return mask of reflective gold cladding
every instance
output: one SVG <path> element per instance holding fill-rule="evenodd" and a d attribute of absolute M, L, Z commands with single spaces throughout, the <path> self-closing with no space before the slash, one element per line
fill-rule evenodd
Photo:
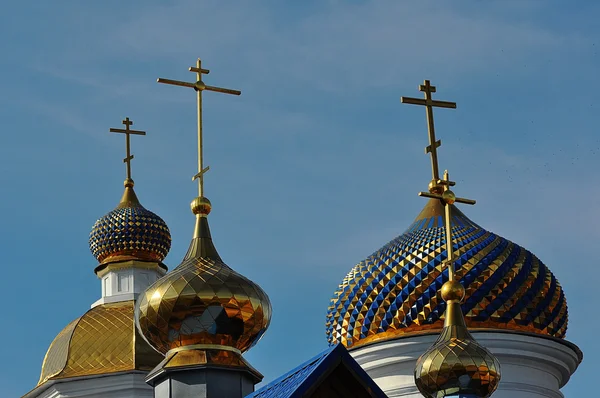
<path fill-rule="evenodd" d="M 38 385 L 42 384 L 50 378 L 60 373 L 64 368 L 68 360 L 69 348 L 69 344 L 74 330 L 81 318 L 77 318 L 66 326 L 55 338 L 51 344 L 43 360 L 42 369 Z"/>
<path fill-rule="evenodd" d="M 164 369 L 195 365 L 208 365 L 212 364 L 230 367 L 248 368 L 248 365 L 241 355 L 241 354 L 226 350 L 204 349 L 192 349 L 167 354 L 162 367 Z"/>
<path fill-rule="evenodd" d="M 500 381 L 500 365 L 497 359 L 487 350 L 476 342 L 470 334 L 464 322 L 459 300 L 449 300 L 444 328 L 435 344 L 423 355 L 418 359 L 415 371 L 415 381 L 421 393 L 426 397 L 437 398 L 459 393 L 464 394 L 472 394 L 478 397 L 489 397 L 496 389 Z"/>
<path fill-rule="evenodd" d="M 151 371 L 164 357 L 152 349 L 137 332 L 134 322 L 134 301 L 121 302 L 96 306 L 81 317 L 72 322 L 60 332 L 51 344 L 42 364 L 42 370 L 38 386 L 50 379 L 59 379 L 82 376 L 98 375 L 133 370 Z"/>
<path fill-rule="evenodd" d="M 160 351 L 164 353 L 176 348 L 200 344 L 226 346 L 232 347 L 244 352 L 256 343 L 262 336 L 269 325 L 271 314 L 271 305 L 267 295 L 259 286 L 233 270 L 222 261 L 213 245 L 206 216 L 198 213 L 194 238 L 182 263 L 170 273 L 153 284 L 138 298 L 137 317 L 138 327 L 150 344 Z"/>

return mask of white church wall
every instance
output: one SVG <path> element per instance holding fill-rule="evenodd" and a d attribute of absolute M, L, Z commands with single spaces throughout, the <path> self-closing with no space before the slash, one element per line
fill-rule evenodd
<path fill-rule="evenodd" d="M 144 382 L 147 372 L 133 371 L 119 374 L 95 376 L 75 378 L 49 382 L 27 394 L 22 398 L 129 398 L 154 398 L 153 388 Z"/>
<path fill-rule="evenodd" d="M 154 268 L 146 266 L 138 266 L 143 263 L 136 261 L 130 261 L 122 264 L 128 265 L 128 267 L 124 267 L 113 269 L 99 275 L 101 282 L 101 298 L 92 304 L 92 308 L 98 305 L 116 302 L 134 300 L 152 284 L 166 272 L 156 264 Z"/>
<path fill-rule="evenodd" d="M 493 394 L 494 398 L 564 398 L 560 390 L 569 380 L 570 376 L 574 373 L 581 359 L 581 353 L 576 346 L 566 341 L 534 335 L 505 332 L 481 332 L 470 331 L 474 338 L 493 353 L 500 360 L 502 377 L 498 390 Z M 373 344 L 350 350 L 351 354 L 389 397 L 422 398 L 414 382 L 414 370 L 417 358 L 437 340 L 437 335 L 426 335 L 405 337 Z"/>

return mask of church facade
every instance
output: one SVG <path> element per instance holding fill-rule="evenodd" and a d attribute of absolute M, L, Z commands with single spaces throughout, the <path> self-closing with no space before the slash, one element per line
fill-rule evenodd
<path fill-rule="evenodd" d="M 334 293 L 328 308 L 325 326 L 328 346 L 322 353 L 256 390 L 263 377 L 242 355 L 256 344 L 267 330 L 271 319 L 271 305 L 267 292 L 223 262 L 212 239 L 208 219 L 212 206 L 204 193 L 205 168 L 202 156 L 202 96 L 204 91 L 240 95 L 239 91 L 206 85 L 202 78 L 208 72 L 199 61 L 189 70 L 196 73 L 196 83 L 159 78 L 160 83 L 193 88 L 197 95 L 199 155 L 197 175 L 199 195 L 190 203 L 195 222 L 189 248 L 181 263 L 169 273 L 163 261 L 172 245 L 168 226 L 159 216 L 143 207 L 135 193 L 131 172 L 130 135 L 144 135 L 142 131 L 131 130 L 132 121 L 124 120 L 125 129 L 110 129 L 125 134 L 127 175 L 123 195 L 117 207 L 94 223 L 88 244 L 99 265 L 94 269 L 102 287 L 102 294 L 86 313 L 70 322 L 53 340 L 43 360 L 39 382 L 24 398 L 101 397 L 113 398 L 138 397 L 173 398 L 198 397 L 434 397 L 557 398 L 584 357 L 578 347 L 566 339 L 568 312 L 565 293 L 548 267 L 530 251 L 476 224 L 456 204 L 476 204 L 473 200 L 457 197 L 447 172 L 440 178 L 433 118 L 433 107 L 454 108 L 456 104 L 431 99 L 436 90 L 427 80 L 420 86 L 424 99 L 402 98 L 405 103 L 426 106 L 432 173 L 424 207 L 406 231 L 351 268 Z"/>

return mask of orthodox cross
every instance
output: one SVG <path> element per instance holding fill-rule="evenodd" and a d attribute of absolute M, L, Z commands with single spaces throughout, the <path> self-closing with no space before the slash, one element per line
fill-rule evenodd
<path fill-rule="evenodd" d="M 454 280 L 454 256 L 452 242 L 451 217 L 451 207 L 455 202 L 472 205 L 476 205 L 476 201 L 469 199 L 456 197 L 453 191 L 450 190 L 450 186 L 454 186 L 456 183 L 449 180 L 449 174 L 447 170 L 445 170 L 443 180 L 438 180 L 438 184 L 443 187 L 443 191 L 441 194 L 426 192 L 420 192 L 419 195 L 424 197 L 440 199 L 444 204 L 445 216 L 445 235 L 446 241 L 447 263 L 449 278 L 450 282 Z"/>
<path fill-rule="evenodd" d="M 126 158 L 123 159 L 123 162 L 127 164 L 127 179 L 131 181 L 131 160 L 135 157 L 130 152 L 130 134 L 137 135 L 146 135 L 146 132 L 143 131 L 131 130 L 130 127 L 133 123 L 127 116 L 121 123 L 125 125 L 125 129 L 110 128 L 110 132 L 118 133 L 122 133 L 126 135 Z"/>
<path fill-rule="evenodd" d="M 198 139 L 198 173 L 193 176 L 192 180 L 199 179 L 199 196 L 203 198 L 203 189 L 204 175 L 209 169 L 209 167 L 204 168 L 203 164 L 202 125 L 202 93 L 204 90 L 235 95 L 240 95 L 241 91 L 205 85 L 202 79 L 202 74 L 209 74 L 210 70 L 202 68 L 200 58 L 198 58 L 197 63 L 195 67 L 190 67 L 188 71 L 196 72 L 197 80 L 195 83 L 191 83 L 161 78 L 157 78 L 157 82 L 167 84 L 185 87 L 192 88 L 197 92 L 197 109 Z"/>
<path fill-rule="evenodd" d="M 436 92 L 436 87 L 431 85 L 429 80 L 425 80 L 423 85 L 419 85 L 419 90 L 424 93 L 424 99 L 413 98 L 409 97 L 401 97 L 401 102 L 404 103 L 418 105 L 422 105 L 426 107 L 426 114 L 428 125 L 429 144 L 425 149 L 425 153 L 431 153 L 432 179 L 430 186 L 430 191 L 433 192 L 441 193 L 441 189 L 438 185 L 440 180 L 439 173 L 437 153 L 437 148 L 441 146 L 441 140 L 436 141 L 433 114 L 433 107 L 448 108 L 456 109 L 456 103 L 445 101 L 433 100 L 431 94 Z"/>

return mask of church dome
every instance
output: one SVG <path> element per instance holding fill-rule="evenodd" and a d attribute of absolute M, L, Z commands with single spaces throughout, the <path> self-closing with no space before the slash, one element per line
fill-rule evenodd
<path fill-rule="evenodd" d="M 52 342 L 43 361 L 41 374 L 38 386 L 50 380 L 84 376 L 101 375 L 118 372 L 136 370 L 151 371 L 164 357 L 152 349 L 139 335 L 135 328 L 134 315 L 134 301 L 129 301 L 100 305 L 91 309 L 81 317 L 74 320 L 61 331 Z"/>
<path fill-rule="evenodd" d="M 431 199 L 407 231 L 355 266 L 344 279 L 334 294 L 327 313 L 326 332 L 329 344 L 341 343 L 349 347 L 412 333 L 442 330 L 446 303 L 438 297 L 442 286 L 448 279 L 448 271 L 443 266 L 446 256 L 443 217 L 443 204 L 437 199 Z M 466 296 L 461 306 L 469 329 L 499 329 L 529 332 L 564 338 L 567 329 L 568 317 L 566 298 L 558 281 L 546 266 L 528 250 L 479 226 L 466 217 L 459 209 L 452 205 L 452 232 L 455 255 L 456 277 L 466 290 Z"/>
<path fill-rule="evenodd" d="M 181 264 L 168 274 L 154 283 L 139 297 L 136 309 L 136 318 L 139 330 L 153 347 L 170 357 L 169 350 L 173 353 L 184 347 L 197 348 L 207 350 L 207 356 L 215 354 L 215 358 L 205 358 L 209 362 L 237 361 L 240 353 L 244 352 L 257 343 L 268 327 L 271 315 L 271 306 L 268 296 L 258 285 L 236 272 L 222 261 L 213 244 L 208 225 L 207 216 L 211 208 L 210 202 L 205 198 L 197 198 L 192 204 L 192 209 L 196 217 L 195 235 Z"/>
<path fill-rule="evenodd" d="M 465 294 L 465 288 L 457 281 L 447 281 L 441 289 L 441 295 L 447 304 L 444 327 L 437 340 L 417 361 L 415 369 L 415 382 L 419 390 L 425 397 L 432 398 L 451 396 L 476 397 L 487 398 L 496 390 L 501 379 L 500 364 L 494 355 L 472 338 L 465 324 L 460 306 Z"/>
<path fill-rule="evenodd" d="M 144 208 L 140 203 L 133 189 L 133 181 L 128 178 L 125 182 L 125 191 L 119 205 L 113 210 L 96 221 L 90 234 L 89 243 L 90 250 L 100 263 L 100 267 L 112 262 L 130 260 L 137 260 L 157 262 L 162 262 L 168 253 L 171 246 L 171 235 L 166 223 L 156 214 Z"/>

